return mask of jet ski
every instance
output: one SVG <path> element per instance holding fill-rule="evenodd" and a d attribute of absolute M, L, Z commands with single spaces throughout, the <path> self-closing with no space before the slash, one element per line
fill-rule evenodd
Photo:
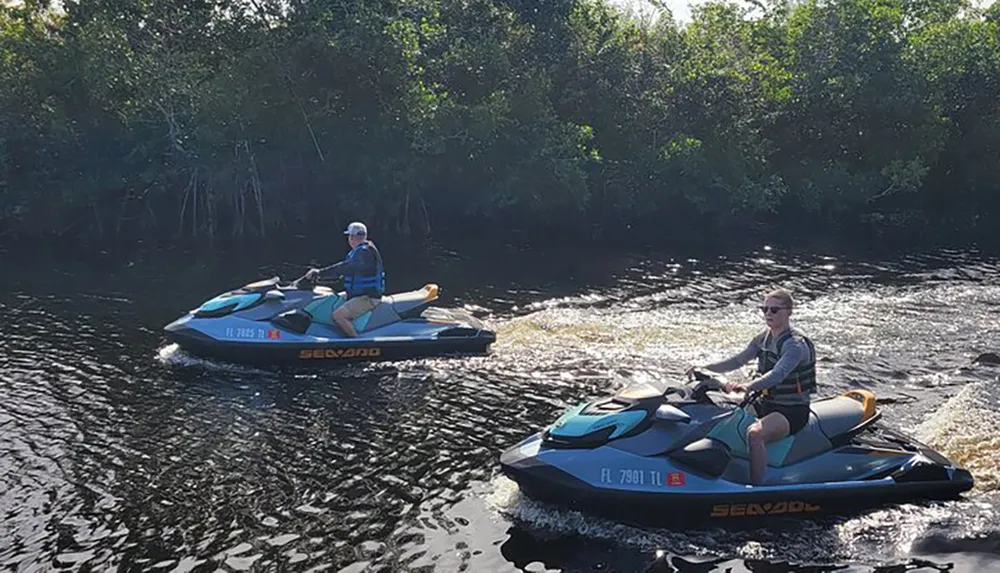
<path fill-rule="evenodd" d="M 749 462 L 745 431 L 756 419 L 751 405 L 758 395 L 736 396 L 725 393 L 722 379 L 698 372 L 692 382 L 634 383 L 611 397 L 583 403 L 566 411 L 551 425 L 507 450 L 499 457 L 502 470 L 529 497 L 632 522 L 668 527 L 679 524 L 747 525 L 769 518 L 804 518 L 862 510 L 893 501 L 955 498 L 974 485 L 970 472 L 911 437 L 883 425 L 874 394 L 863 389 L 812 401 L 809 423 L 796 434 L 768 444 L 768 465 L 764 485 L 749 486 Z"/>
<path fill-rule="evenodd" d="M 217 295 L 165 327 L 166 337 L 185 351 L 197 356 L 241 363 L 290 363 L 309 364 L 397 359 L 437 355 L 486 353 L 497 337 L 475 317 L 462 309 L 446 309 L 429 306 L 439 297 L 439 286 L 430 283 L 417 290 L 384 296 L 375 308 L 353 321 L 358 337 L 346 337 L 332 319 L 332 312 L 346 301 L 346 295 L 302 277 L 290 283 L 282 283 L 278 276 Z"/>

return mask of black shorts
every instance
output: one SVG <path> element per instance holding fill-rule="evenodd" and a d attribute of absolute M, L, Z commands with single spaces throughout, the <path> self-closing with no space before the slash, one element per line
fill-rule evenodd
<path fill-rule="evenodd" d="M 776 412 L 782 414 L 789 423 L 790 430 L 790 434 L 794 434 L 801 430 L 808 423 L 810 412 L 810 408 L 808 404 L 796 405 L 792 405 L 776 404 L 769 400 L 762 400 L 756 404 L 755 408 L 759 419 L 771 413 Z"/>

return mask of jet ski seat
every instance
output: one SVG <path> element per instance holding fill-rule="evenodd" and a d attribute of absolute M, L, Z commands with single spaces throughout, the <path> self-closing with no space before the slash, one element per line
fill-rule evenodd
<path fill-rule="evenodd" d="M 375 308 L 352 321 L 356 329 L 359 333 L 392 323 L 412 315 L 417 315 L 429 304 L 438 298 L 439 287 L 434 284 L 428 284 L 421 289 L 382 297 L 380 302 Z M 335 294 L 331 289 L 319 290 L 323 287 L 315 287 L 314 292 L 318 297 L 303 309 L 312 317 L 312 321 L 332 327 L 337 327 L 332 318 L 332 313 L 339 304 L 343 293 Z"/>
<path fill-rule="evenodd" d="M 815 401 L 810 406 L 811 411 L 808 423 L 798 432 L 781 440 L 768 444 L 768 466 L 783 467 L 819 454 L 832 448 L 835 441 L 874 417 L 874 396 L 867 392 L 853 391 L 848 394 Z M 719 423 L 707 435 L 728 444 L 734 457 L 748 458 L 749 454 L 745 438 L 746 429 L 757 419 L 752 416 L 738 414 Z"/>
<path fill-rule="evenodd" d="M 380 303 L 370 312 L 370 316 L 364 326 L 365 330 L 385 325 L 403 319 L 416 316 L 432 302 L 438 298 L 438 286 L 434 284 L 428 284 L 421 289 L 382 297 Z M 364 319 L 366 315 L 362 315 L 357 321 Z"/>
<path fill-rule="evenodd" d="M 405 316 L 416 309 L 421 309 L 438 298 L 438 294 L 439 290 L 437 284 L 429 284 L 417 290 L 382 297 L 382 304 L 389 304 L 398 315 Z"/>

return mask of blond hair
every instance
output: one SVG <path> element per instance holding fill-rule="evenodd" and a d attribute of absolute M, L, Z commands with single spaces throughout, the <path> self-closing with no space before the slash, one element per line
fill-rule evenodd
<path fill-rule="evenodd" d="M 790 308 L 794 308 L 794 302 L 792 296 L 789 291 L 780 288 L 770 291 L 765 297 L 765 299 L 770 298 L 774 298 L 779 300 L 785 305 Z"/>

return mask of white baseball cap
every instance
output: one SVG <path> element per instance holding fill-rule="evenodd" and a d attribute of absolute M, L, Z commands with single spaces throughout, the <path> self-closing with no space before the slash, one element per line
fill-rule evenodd
<path fill-rule="evenodd" d="M 344 233 L 346 235 L 363 236 L 367 236 L 367 228 L 363 223 L 359 222 L 351 222 L 348 226 Z"/>

